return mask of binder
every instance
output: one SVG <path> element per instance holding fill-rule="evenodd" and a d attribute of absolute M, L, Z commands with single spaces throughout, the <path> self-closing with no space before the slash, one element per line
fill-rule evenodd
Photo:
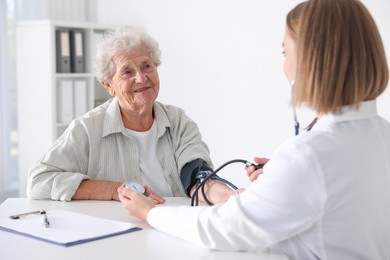
<path fill-rule="evenodd" d="M 70 73 L 71 69 L 70 58 L 71 60 L 70 51 L 70 46 L 69 31 L 64 29 L 58 29 L 60 30 L 56 30 L 56 69 L 57 73 Z"/>
<path fill-rule="evenodd" d="M 74 108 L 75 118 L 76 118 L 84 114 L 88 111 L 88 101 L 87 96 L 88 98 L 87 87 L 87 82 L 84 78 L 79 80 L 75 80 L 74 83 L 74 102 L 75 100 Z"/>
<path fill-rule="evenodd" d="M 57 112 L 58 122 L 61 123 L 69 123 L 73 120 L 74 116 L 73 110 L 74 106 L 73 89 L 73 80 L 62 80 L 59 82 L 57 96 L 58 94 L 58 108 Z"/>
<path fill-rule="evenodd" d="M 85 71 L 85 65 L 84 44 L 84 35 L 82 30 L 78 30 L 74 29 L 69 31 L 70 46 L 71 66 L 71 72 L 74 73 L 84 73 Z"/>

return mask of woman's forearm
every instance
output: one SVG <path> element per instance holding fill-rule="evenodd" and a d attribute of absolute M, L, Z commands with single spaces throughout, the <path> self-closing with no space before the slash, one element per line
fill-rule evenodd
<path fill-rule="evenodd" d="M 71 200 L 119 200 L 117 190 L 123 183 L 110 181 L 100 180 L 83 180 Z"/>

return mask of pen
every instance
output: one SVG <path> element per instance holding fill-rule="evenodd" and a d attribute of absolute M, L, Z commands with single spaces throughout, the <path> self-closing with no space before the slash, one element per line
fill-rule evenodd
<path fill-rule="evenodd" d="M 12 215 L 11 214 L 10 218 L 15 220 L 17 219 L 20 219 L 21 217 L 33 214 L 37 214 L 44 215 L 44 224 L 46 228 L 50 227 L 50 223 L 48 219 L 47 214 L 45 210 L 38 210 L 40 211 L 35 211 L 23 213 Z"/>
<path fill-rule="evenodd" d="M 11 215 L 10 218 L 13 219 L 19 219 L 21 217 L 32 214 L 46 214 L 46 211 L 44 210 L 38 210 L 40 211 L 35 211 L 23 213 L 18 214 L 14 215 Z"/>

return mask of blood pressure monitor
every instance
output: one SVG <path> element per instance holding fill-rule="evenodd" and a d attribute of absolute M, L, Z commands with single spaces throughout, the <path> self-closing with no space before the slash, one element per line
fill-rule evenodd
<path fill-rule="evenodd" d="M 125 188 L 130 190 L 135 191 L 140 193 L 145 194 L 145 190 L 143 186 L 140 184 L 133 182 L 128 182 L 125 184 Z"/>

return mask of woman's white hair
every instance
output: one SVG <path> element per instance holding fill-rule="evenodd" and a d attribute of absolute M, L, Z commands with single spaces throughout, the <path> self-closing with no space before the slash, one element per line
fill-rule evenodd
<path fill-rule="evenodd" d="M 106 81 L 104 82 L 109 82 L 115 73 L 115 66 L 113 61 L 116 56 L 133 50 L 142 46 L 147 50 L 153 62 L 158 67 L 161 63 L 161 53 L 158 44 L 155 39 L 150 36 L 140 29 L 130 26 L 124 26 L 114 30 L 106 31 L 97 46 L 97 52 L 93 68 L 95 75 L 99 82 Z"/>

